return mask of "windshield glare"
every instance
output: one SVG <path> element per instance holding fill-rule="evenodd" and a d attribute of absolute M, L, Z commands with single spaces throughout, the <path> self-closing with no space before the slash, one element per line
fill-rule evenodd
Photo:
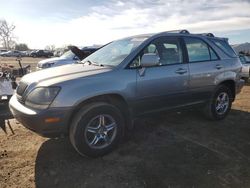
<path fill-rule="evenodd" d="M 120 40 L 114 41 L 100 49 L 83 60 L 82 62 L 86 62 L 89 61 L 93 63 L 95 63 L 99 65 L 116 66 L 120 64 L 126 57 L 144 41 L 148 38 L 142 37 L 135 37 L 133 38 L 128 38 Z"/>

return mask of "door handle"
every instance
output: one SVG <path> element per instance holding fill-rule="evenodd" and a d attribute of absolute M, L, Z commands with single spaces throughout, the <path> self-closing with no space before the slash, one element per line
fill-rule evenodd
<path fill-rule="evenodd" d="M 219 64 L 218 63 L 215 67 L 217 68 L 215 69 L 219 69 L 218 70 L 222 68 L 223 68 L 223 66 Z"/>
<path fill-rule="evenodd" d="M 182 68 L 180 68 L 176 70 L 175 73 L 179 74 L 183 74 L 187 72 L 187 70 Z"/>

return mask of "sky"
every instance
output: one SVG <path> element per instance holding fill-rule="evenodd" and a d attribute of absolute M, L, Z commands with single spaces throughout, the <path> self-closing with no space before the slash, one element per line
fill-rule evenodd
<path fill-rule="evenodd" d="M 16 27 L 14 34 L 18 43 L 26 43 L 29 47 L 34 49 L 43 48 L 48 45 L 53 45 L 60 47 L 67 45 L 87 46 L 95 44 L 104 44 L 117 39 L 137 34 L 152 33 L 171 30 L 186 29 L 193 33 L 212 32 L 217 36 L 228 37 L 231 44 L 236 44 L 246 42 L 250 42 L 250 0 L 151 0 L 0 0 L 0 19 L 5 19 L 8 23 L 13 23 Z"/>

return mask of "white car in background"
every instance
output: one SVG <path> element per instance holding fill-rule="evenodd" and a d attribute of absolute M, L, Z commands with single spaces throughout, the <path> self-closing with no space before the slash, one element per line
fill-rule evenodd
<path fill-rule="evenodd" d="M 249 80 L 250 74 L 250 58 L 247 56 L 240 54 L 239 57 L 241 61 L 242 65 L 242 71 L 241 76 L 245 81 L 246 82 L 250 81 Z"/>
<path fill-rule="evenodd" d="M 43 60 L 39 62 L 38 62 L 37 66 L 37 70 L 39 70 L 47 68 L 59 66 L 69 64 L 75 63 L 76 61 L 80 61 L 100 48 L 96 47 L 85 47 L 81 49 L 79 49 L 76 47 L 81 53 L 83 53 L 82 55 L 78 55 L 74 53 L 70 50 L 64 53 L 62 56 L 58 57 L 51 58 Z M 81 56 L 83 57 L 80 57 Z"/>

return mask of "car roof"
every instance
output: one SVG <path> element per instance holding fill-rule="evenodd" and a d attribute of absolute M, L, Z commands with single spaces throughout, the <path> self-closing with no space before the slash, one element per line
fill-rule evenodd
<path fill-rule="evenodd" d="M 225 38 L 217 37 L 212 33 L 191 33 L 187 30 L 174 30 L 170 31 L 165 31 L 156 33 L 152 33 L 136 35 L 128 37 L 126 37 L 123 39 L 129 38 L 127 39 L 132 38 L 149 38 L 155 36 L 153 37 L 162 36 L 167 36 L 165 35 L 174 36 L 190 36 L 188 37 L 192 36 L 204 38 L 208 38 L 212 39 L 211 38 L 215 39 L 224 40 L 228 41 L 228 38 Z"/>

